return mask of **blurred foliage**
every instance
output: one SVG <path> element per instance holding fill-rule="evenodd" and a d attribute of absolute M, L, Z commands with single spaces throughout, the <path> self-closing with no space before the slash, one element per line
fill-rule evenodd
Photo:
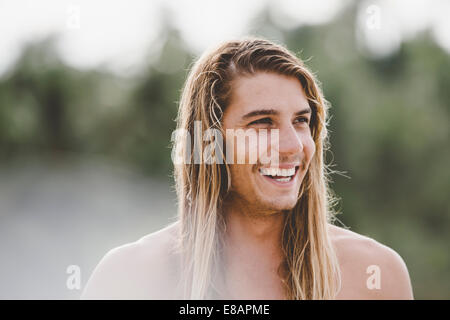
<path fill-rule="evenodd" d="M 332 105 L 330 127 L 332 148 L 327 157 L 332 169 L 345 172 L 347 176 L 335 174 L 333 188 L 341 199 L 338 218 L 356 232 L 370 236 L 398 251 L 408 265 L 416 298 L 450 298 L 450 259 L 449 250 L 450 204 L 449 200 L 450 182 L 450 61 L 449 54 L 436 45 L 427 31 L 404 43 L 400 50 L 385 58 L 375 59 L 361 53 L 355 39 L 355 9 L 350 7 L 328 24 L 311 27 L 306 26 L 286 30 L 273 19 L 269 7 L 260 13 L 249 28 L 251 33 L 284 42 L 288 48 L 299 54 L 321 81 L 325 95 Z M 167 24 L 160 38 L 162 45 L 158 56 L 153 58 L 139 74 L 128 78 L 98 70 L 81 71 L 71 68 L 57 56 L 53 39 L 27 45 L 14 67 L 0 80 L 0 161 L 5 164 L 18 158 L 45 154 L 63 158 L 69 155 L 100 155 L 122 161 L 152 176 L 166 179 L 171 175 L 170 138 L 175 122 L 177 103 L 189 67 L 197 53 L 191 52 L 184 43 L 176 29 Z"/>

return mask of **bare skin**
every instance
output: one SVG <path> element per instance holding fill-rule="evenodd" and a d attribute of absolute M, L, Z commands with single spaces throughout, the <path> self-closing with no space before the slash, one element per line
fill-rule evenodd
<path fill-rule="evenodd" d="M 83 292 L 82 299 L 182 299 L 176 288 L 177 278 L 175 270 L 178 259 L 177 254 L 170 254 L 178 224 L 174 224 L 158 232 L 144 237 L 138 241 L 118 247 L 107 253 L 96 268 Z M 342 228 L 330 225 L 330 235 L 338 255 L 342 279 L 341 290 L 335 299 L 413 299 L 411 285 L 406 265 L 400 256 L 391 249 L 371 239 Z M 234 294 L 223 298 L 228 299 L 285 299 L 280 290 L 281 284 L 275 275 L 274 268 L 277 259 L 270 259 L 269 255 L 263 251 L 263 245 L 255 250 L 255 246 L 248 245 L 239 252 L 235 252 L 235 260 L 230 266 L 230 290 Z M 367 267 L 374 264 L 379 265 L 381 272 L 381 284 L 380 289 L 367 289 L 366 282 L 369 276 L 366 272 Z"/>
<path fill-rule="evenodd" d="M 234 82 L 231 103 L 224 112 L 223 129 L 279 129 L 280 142 L 278 146 L 267 145 L 267 152 L 276 147 L 281 166 L 297 168 L 294 178 L 286 185 L 277 184 L 260 174 L 261 163 L 232 164 L 231 171 L 232 189 L 223 208 L 227 225 L 225 237 L 224 267 L 225 275 L 224 299 L 284 299 L 281 282 L 276 271 L 282 259 L 280 239 L 285 210 L 292 209 L 296 202 L 301 185 L 315 152 L 315 146 L 309 127 L 311 116 L 308 103 L 300 83 L 297 79 L 274 74 L 258 73 L 250 77 L 241 77 Z M 82 299 L 182 299 L 177 287 L 180 271 L 180 257 L 172 250 L 179 224 L 175 223 L 157 232 L 146 236 L 136 242 L 119 247 L 108 252 L 94 271 L 82 295 Z M 341 289 L 336 299 L 412 299 L 413 295 L 407 268 L 403 260 L 396 252 L 372 239 L 330 224 L 328 233 L 337 255 L 342 278 Z M 368 285 L 370 275 L 367 271 L 369 266 L 376 266 L 381 280 L 379 288 Z M 247 157 L 260 146 L 250 146 L 244 151 Z M 255 110 L 269 111 L 248 117 Z"/>

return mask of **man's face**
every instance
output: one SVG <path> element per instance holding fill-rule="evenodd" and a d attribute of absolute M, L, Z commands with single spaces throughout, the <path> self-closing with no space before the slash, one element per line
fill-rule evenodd
<path fill-rule="evenodd" d="M 297 202 L 300 187 L 315 151 L 315 145 L 311 135 L 309 124 L 311 119 L 311 110 L 301 84 L 298 79 L 273 73 L 265 73 L 259 72 L 252 76 L 236 78 L 233 84 L 233 88 L 231 100 L 224 113 L 223 122 L 224 132 L 228 129 L 241 130 L 253 129 L 258 133 L 260 129 L 266 129 L 268 138 L 266 144 L 262 144 L 260 139 L 249 145 L 241 145 L 235 138 L 235 158 L 233 164 L 230 163 L 232 196 L 232 201 L 238 201 L 248 207 L 258 210 L 270 212 L 292 209 Z M 270 137 L 272 129 L 278 129 L 279 139 L 278 143 L 272 144 Z M 279 153 L 278 163 L 274 162 L 261 161 L 261 159 L 268 159 L 271 152 Z M 246 162 L 242 164 L 237 163 L 236 156 L 240 151 L 246 155 Z M 252 154 L 258 160 L 253 163 L 249 161 Z"/>

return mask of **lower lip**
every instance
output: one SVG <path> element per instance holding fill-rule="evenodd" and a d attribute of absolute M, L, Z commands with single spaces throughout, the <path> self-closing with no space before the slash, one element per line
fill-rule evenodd
<path fill-rule="evenodd" d="M 291 180 L 285 182 L 279 181 L 278 181 L 267 176 L 265 176 L 260 173 L 259 174 L 266 180 L 274 184 L 279 187 L 289 188 L 293 186 L 294 186 L 295 183 L 297 178 L 297 174 L 298 170 L 297 171 L 294 175 Z"/>

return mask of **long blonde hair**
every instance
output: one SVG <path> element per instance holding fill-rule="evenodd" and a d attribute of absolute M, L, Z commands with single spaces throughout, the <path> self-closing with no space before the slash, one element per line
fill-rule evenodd
<path fill-rule="evenodd" d="M 328 225 L 334 216 L 332 203 L 336 200 L 329 188 L 329 174 L 323 160 L 324 151 L 328 149 L 327 116 L 328 106 L 312 73 L 306 68 L 301 60 L 282 46 L 266 40 L 257 38 L 248 38 L 243 40 L 228 41 L 204 53 L 196 62 L 189 74 L 182 93 L 177 121 L 177 129 L 185 130 L 193 139 L 179 138 L 175 140 L 174 148 L 179 154 L 187 155 L 186 161 L 175 165 L 174 174 L 178 200 L 178 215 L 180 226 L 179 247 L 182 251 L 183 261 L 184 299 L 205 299 L 219 297 L 215 283 L 219 271 L 222 266 L 221 255 L 225 225 L 221 208 L 231 184 L 230 172 L 227 163 L 194 163 L 195 153 L 185 153 L 194 149 L 194 143 L 202 144 L 202 138 L 194 133 L 194 121 L 201 121 L 202 132 L 212 128 L 223 131 L 221 124 L 222 115 L 229 102 L 232 86 L 232 80 L 241 75 L 251 75 L 257 72 L 271 72 L 297 78 L 301 83 L 312 110 L 310 126 L 316 149 L 313 159 L 303 181 L 296 206 L 286 214 L 282 236 L 282 249 L 285 257 L 279 269 L 279 275 L 284 285 L 286 299 L 334 299 L 340 287 L 340 276 L 338 262 L 328 234 Z"/>

